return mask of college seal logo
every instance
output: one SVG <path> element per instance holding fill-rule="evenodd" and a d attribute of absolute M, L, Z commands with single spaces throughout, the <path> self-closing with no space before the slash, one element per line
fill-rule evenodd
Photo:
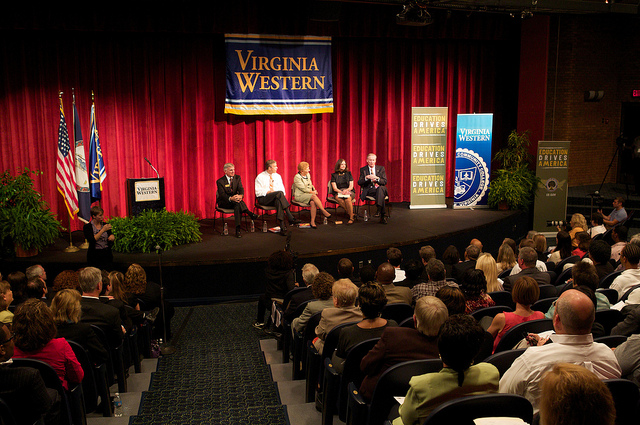
<path fill-rule="evenodd" d="M 454 202 L 456 207 L 460 207 L 475 206 L 479 200 L 483 198 L 488 188 L 489 182 L 489 175 L 488 168 L 482 157 L 472 150 L 468 149 L 456 149 L 456 168 L 454 195 Z"/>

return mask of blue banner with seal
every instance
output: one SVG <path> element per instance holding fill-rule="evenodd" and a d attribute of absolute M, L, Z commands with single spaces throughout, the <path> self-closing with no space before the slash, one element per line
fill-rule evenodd
<path fill-rule="evenodd" d="M 457 118 L 455 174 L 454 197 L 454 208 L 487 207 L 488 190 L 490 177 L 490 172 L 492 140 L 492 130 L 493 114 L 459 114 Z"/>
<path fill-rule="evenodd" d="M 240 34 L 225 34 L 226 56 L 226 84 L 225 113 L 243 115 L 302 114 L 329 113 L 333 112 L 332 68 L 331 59 L 331 37 Z"/>

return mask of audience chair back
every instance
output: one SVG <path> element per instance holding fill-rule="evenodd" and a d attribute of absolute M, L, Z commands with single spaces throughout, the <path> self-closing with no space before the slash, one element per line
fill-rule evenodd
<path fill-rule="evenodd" d="M 497 277 L 500 279 L 504 278 L 509 276 L 512 270 L 512 268 L 508 268 L 510 269 L 503 270 L 503 271 L 499 273 Z"/>
<path fill-rule="evenodd" d="M 495 353 L 510 350 L 522 340 L 525 333 L 538 333 L 546 331 L 553 330 L 553 321 L 550 319 L 539 319 L 517 324 L 506 332 L 501 339 L 496 348 Z"/>
<path fill-rule="evenodd" d="M 628 289 L 623 295 L 620 299 L 619 301 L 627 301 L 630 294 L 635 290 L 639 288 L 640 288 L 640 284 L 637 284 Z M 614 291 L 616 294 L 617 296 L 617 291 L 607 288 L 608 291 Z M 616 300 L 615 302 L 611 302 L 611 304 L 614 304 L 618 301 Z"/>
<path fill-rule="evenodd" d="M 415 324 L 412 316 L 406 319 L 399 323 L 399 326 L 402 327 L 411 328 L 415 329 Z"/>
<path fill-rule="evenodd" d="M 393 320 L 399 324 L 403 321 L 410 317 L 413 317 L 414 311 L 413 307 L 408 304 L 404 303 L 393 303 L 385 305 L 381 313 L 381 317 L 388 320 Z"/>
<path fill-rule="evenodd" d="M 610 348 L 614 348 L 618 346 L 627 340 L 627 336 L 621 335 L 608 335 L 610 336 L 605 336 L 597 338 L 594 339 L 594 342 L 602 343 L 606 345 Z"/>
<path fill-rule="evenodd" d="M 533 408 L 530 402 L 525 398 L 519 395 L 509 394 L 484 394 L 464 397 L 446 402 L 437 407 L 427 418 L 423 424 L 426 425 L 473 425 L 475 419 L 494 416 L 520 418 L 527 423 L 532 423 L 533 417 Z"/>
<path fill-rule="evenodd" d="M 11 409 L 6 401 L 0 397 L 0 425 L 17 425 L 15 418 Z M 36 422 L 39 423 L 41 422 Z"/>
<path fill-rule="evenodd" d="M 638 421 L 640 393 L 638 387 L 631 381 L 624 379 L 609 379 L 603 381 L 609 389 L 613 398 L 616 411 L 616 425 L 636 424 Z"/>
<path fill-rule="evenodd" d="M 554 270 L 556 274 L 560 275 L 562 273 L 563 269 L 566 264 L 570 263 L 574 264 L 580 260 L 580 256 L 576 255 L 572 255 L 557 263 Z"/>
<path fill-rule="evenodd" d="M 95 325 L 90 325 L 107 352 L 108 356 L 107 369 L 110 381 L 115 374 L 118 386 L 118 392 L 123 393 L 127 392 L 126 372 L 125 372 L 123 356 L 123 343 L 118 347 L 112 347 L 103 329 Z M 109 385 L 113 385 L 111 381 Z"/>
<path fill-rule="evenodd" d="M 565 285 L 570 278 L 571 280 L 572 274 L 572 267 L 565 270 L 561 271 L 560 270 L 556 271 L 557 275 L 558 275 L 555 281 L 556 282 L 551 281 L 551 284 L 557 286 Z"/>
<path fill-rule="evenodd" d="M 605 276 L 601 279 L 598 287 L 601 288 L 609 288 L 610 286 L 613 282 L 622 272 L 622 270 L 618 271 L 615 271 Z"/>
<path fill-rule="evenodd" d="M 494 318 L 498 313 L 509 312 L 513 312 L 513 309 L 510 307 L 502 305 L 496 305 L 494 306 L 481 308 L 471 313 L 471 316 L 475 318 L 478 322 L 484 317 L 488 316 Z"/>
<path fill-rule="evenodd" d="M 88 352 L 79 344 L 71 340 L 67 340 L 71 347 L 84 372 L 84 377 L 81 384 L 83 389 L 85 410 L 88 414 L 96 411 L 99 405 L 98 401 L 99 395 L 94 374 L 94 368 L 89 358 Z"/>
<path fill-rule="evenodd" d="M 550 261 L 546 261 L 545 263 L 544 261 L 545 266 L 547 269 L 548 270 L 555 270 L 556 264 L 554 262 Z"/>
<path fill-rule="evenodd" d="M 302 333 L 295 332 L 293 342 L 293 379 L 295 380 L 304 378 L 307 359 L 306 353 L 307 341 L 315 339 L 315 329 L 319 323 L 321 316 L 321 311 L 311 316 L 307 323 L 306 327 Z"/>
<path fill-rule="evenodd" d="M 541 298 L 537 301 L 531 306 L 532 310 L 537 311 L 539 311 L 545 313 L 548 311 L 551 306 L 551 305 L 559 298 L 554 296 L 554 297 L 545 298 Z"/>
<path fill-rule="evenodd" d="M 286 318 L 283 319 L 282 324 L 282 349 L 283 363 L 288 363 L 290 360 L 291 349 L 293 341 L 292 336 L 291 321 L 295 318 L 299 317 L 302 313 L 306 307 L 308 303 L 314 300 L 314 299 L 303 302 L 297 306 L 295 311 L 290 321 Z"/>
<path fill-rule="evenodd" d="M 557 290 L 555 286 L 550 284 L 548 285 L 539 285 L 540 292 L 539 299 L 554 297 L 558 296 Z"/>
<path fill-rule="evenodd" d="M 612 309 L 607 310 L 595 311 L 595 321 L 603 326 L 606 336 L 610 335 L 612 328 L 625 319 L 623 315 L 619 310 Z"/>
<path fill-rule="evenodd" d="M 595 291 L 597 292 L 605 295 L 611 305 L 616 304 L 618 301 L 618 293 L 615 289 L 607 288 L 599 288 Z M 624 301 L 622 298 L 619 300 Z"/>
<path fill-rule="evenodd" d="M 515 309 L 515 304 L 513 301 L 511 293 L 507 291 L 495 291 L 493 292 L 489 292 L 488 294 L 494 301 L 496 305 L 507 306 L 511 308 L 512 310 Z"/>
<path fill-rule="evenodd" d="M 489 363 L 493 365 L 497 368 L 500 373 L 501 377 L 511 366 L 515 359 L 519 357 L 527 348 L 523 348 L 521 349 L 516 349 L 508 350 L 496 353 L 486 358 L 483 362 Z"/>

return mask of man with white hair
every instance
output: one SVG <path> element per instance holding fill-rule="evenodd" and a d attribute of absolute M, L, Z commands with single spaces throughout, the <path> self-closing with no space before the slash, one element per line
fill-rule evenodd
<path fill-rule="evenodd" d="M 241 218 L 243 213 L 249 216 L 252 220 L 256 220 L 258 216 L 249 210 L 244 201 L 244 190 L 240 176 L 235 174 L 235 168 L 233 163 L 226 163 L 223 167 L 224 175 L 216 181 L 217 190 L 216 197 L 217 206 L 222 208 L 234 210 L 235 229 L 235 236 L 240 239 L 241 235 L 240 230 Z"/>
<path fill-rule="evenodd" d="M 303 290 L 299 290 L 294 293 L 285 307 L 284 316 L 290 323 L 295 316 L 293 316 L 298 306 L 309 300 L 314 299 L 312 289 L 312 285 L 315 278 L 319 271 L 317 267 L 311 263 L 307 263 L 302 268 L 302 276 L 304 284 L 307 287 Z"/>
<path fill-rule="evenodd" d="M 360 199 L 364 201 L 368 195 L 375 198 L 378 209 L 381 224 L 387 224 L 385 199 L 387 198 L 388 194 L 386 186 L 387 182 L 386 172 L 383 166 L 376 165 L 377 156 L 373 153 L 369 153 L 366 160 L 367 165 L 361 168 L 358 183 L 361 188 L 361 192 Z"/>
<path fill-rule="evenodd" d="M 125 329 L 122 325 L 119 310 L 113 306 L 103 303 L 99 298 L 102 288 L 102 275 L 100 270 L 94 267 L 86 267 L 79 272 L 79 284 L 82 291 L 81 306 L 82 313 L 81 318 L 82 322 L 98 326 L 104 331 L 112 347 L 113 348 L 118 347 L 122 341 Z"/>

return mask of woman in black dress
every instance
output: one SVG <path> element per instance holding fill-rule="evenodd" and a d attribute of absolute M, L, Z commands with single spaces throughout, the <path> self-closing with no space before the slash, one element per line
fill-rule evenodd
<path fill-rule="evenodd" d="M 108 223 L 103 223 L 104 216 L 104 210 L 98 206 L 94 206 L 90 209 L 92 220 L 83 227 L 83 231 L 85 238 L 89 243 L 89 247 L 87 251 L 87 261 L 88 265 L 101 269 L 112 270 L 113 256 L 111 249 L 115 238 L 111 231 L 111 225 Z"/>
<path fill-rule="evenodd" d="M 337 203 L 346 211 L 349 216 L 349 220 L 346 224 L 353 224 L 354 220 L 353 205 L 353 200 L 355 197 L 353 177 L 347 166 L 345 159 L 339 159 L 336 163 L 334 171 L 331 175 L 331 182 L 332 194 Z"/>

